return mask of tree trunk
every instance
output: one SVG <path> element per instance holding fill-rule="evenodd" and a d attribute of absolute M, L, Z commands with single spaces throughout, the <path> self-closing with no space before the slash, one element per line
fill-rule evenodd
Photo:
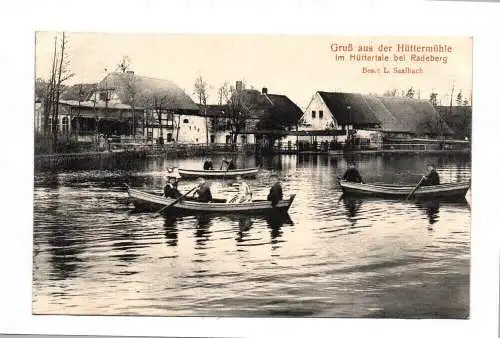
<path fill-rule="evenodd" d="M 205 120 L 206 136 L 206 143 L 208 146 L 209 142 L 209 132 L 207 116 L 207 110 L 205 106 Z"/>
<path fill-rule="evenodd" d="M 177 130 L 176 131 L 176 143 L 178 143 L 179 136 L 180 124 L 180 114 L 178 114 Z"/>
<path fill-rule="evenodd" d="M 63 31 L 61 46 L 61 54 L 59 62 L 58 79 L 56 89 L 56 99 L 54 112 L 53 119 L 53 126 L 55 126 L 55 129 L 53 129 L 53 149 L 55 153 L 57 150 L 58 130 L 59 120 L 58 122 L 59 107 L 59 103 L 61 87 L 61 78 L 65 47 L 65 34 Z"/>

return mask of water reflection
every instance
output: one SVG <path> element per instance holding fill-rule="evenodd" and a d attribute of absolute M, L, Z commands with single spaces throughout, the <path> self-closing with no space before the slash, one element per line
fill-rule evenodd
<path fill-rule="evenodd" d="M 167 246 L 173 246 L 173 247 L 177 246 L 178 242 L 177 217 L 167 215 L 166 217 L 165 215 L 164 227 L 166 242 Z"/>
<path fill-rule="evenodd" d="M 238 233 L 236 239 L 237 242 L 240 243 L 245 241 L 245 238 L 247 238 L 250 230 L 253 224 L 252 218 L 242 215 L 238 217 L 237 216 L 238 226 Z"/>
<path fill-rule="evenodd" d="M 82 265 L 83 260 L 79 256 L 82 252 L 82 247 L 83 241 L 78 235 L 73 227 L 62 224 L 55 224 L 48 227 L 48 242 L 49 246 L 48 251 L 50 255 L 49 261 L 52 267 L 52 277 L 56 280 L 64 280 L 64 279 L 76 277 Z"/>
<path fill-rule="evenodd" d="M 349 221 L 351 226 L 354 227 L 357 221 L 357 217 L 356 216 L 363 202 L 363 200 L 356 198 L 348 196 L 343 196 L 342 200 L 344 207 L 346 211 L 347 220 Z"/>
<path fill-rule="evenodd" d="M 269 190 L 269 170 L 280 170 L 285 195 L 297 194 L 289 215 L 274 214 L 262 216 L 230 215 L 167 216 L 163 219 L 147 213 L 127 212 L 123 182 L 140 189 L 160 191 L 164 183 L 165 168 L 174 166 L 200 168 L 203 159 L 143 159 L 133 171 L 121 169 L 65 172 L 57 175 L 41 174 L 35 177 L 34 210 L 34 249 L 39 253 L 34 259 L 33 280 L 33 312 L 38 313 L 65 314 L 182 316 L 189 315 L 255 316 L 282 313 L 299 315 L 307 313 L 323 317 L 368 317 L 381 308 L 400 317 L 412 316 L 412 309 L 422 309 L 423 316 L 431 317 L 436 313 L 452 316 L 468 312 L 468 301 L 454 295 L 468 295 L 470 222 L 468 205 L 429 202 L 417 204 L 379 199 L 342 198 L 334 176 L 346 168 L 344 156 L 287 155 L 261 158 L 264 170 L 253 180 L 247 180 L 258 199 L 265 198 Z M 445 157 L 439 162 L 437 158 L 421 156 L 356 156 L 358 167 L 367 182 L 417 183 L 428 159 L 438 163 L 442 181 L 468 179 L 470 175 L 470 159 Z M 217 185 L 214 196 L 223 198 L 235 192 L 227 183 Z M 249 157 L 237 162 L 242 167 L 254 167 L 254 158 Z M 440 224 L 430 236 L 422 236 L 422 231 Z M 181 191 L 187 191 L 190 183 L 181 181 Z M 99 304 L 99 308 L 89 309 L 88 304 Z M 449 303 L 450 294 L 459 301 Z M 300 312 L 294 306 L 307 309 Z M 407 257 L 418 257 L 417 262 Z"/>
<path fill-rule="evenodd" d="M 199 247 L 205 247 L 208 240 L 209 242 L 210 239 L 211 231 L 209 230 L 212 220 L 212 218 L 208 215 L 205 214 L 195 215 L 195 231 L 196 245 Z"/>
<path fill-rule="evenodd" d="M 275 243 L 277 238 L 281 237 L 283 233 L 282 228 L 285 223 L 290 226 L 293 226 L 293 223 L 289 215 L 284 213 L 269 213 L 265 218 L 268 228 L 270 229 L 271 243 Z"/>

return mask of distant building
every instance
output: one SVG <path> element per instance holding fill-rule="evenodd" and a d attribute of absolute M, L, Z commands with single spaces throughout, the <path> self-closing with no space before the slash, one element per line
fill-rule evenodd
<path fill-rule="evenodd" d="M 207 107 L 207 114 L 210 118 L 210 143 L 231 143 L 233 138 L 233 132 L 237 130 L 236 144 L 240 144 L 251 143 L 268 144 L 273 141 L 280 132 L 284 132 L 297 128 L 298 121 L 303 111 L 292 101 L 285 95 L 268 93 L 268 89 L 264 88 L 260 91 L 253 89 L 241 89 L 237 81 L 236 86 L 236 92 L 241 103 L 242 117 L 243 115 L 245 120 L 239 128 L 235 128 L 234 125 L 237 121 L 232 114 L 230 105 L 212 105 Z"/>
<path fill-rule="evenodd" d="M 345 142 L 350 135 L 359 139 L 366 139 L 365 143 L 375 147 L 379 146 L 383 138 L 408 138 L 416 136 L 433 137 L 453 134 L 452 130 L 440 116 L 429 101 L 415 99 L 403 97 L 380 97 L 355 93 L 347 93 L 318 91 L 314 95 L 300 120 L 301 130 L 315 132 L 330 130 L 343 130 L 342 136 L 329 137 L 325 136 L 311 137 L 315 142 L 328 141 L 334 139 L 339 142 Z"/>

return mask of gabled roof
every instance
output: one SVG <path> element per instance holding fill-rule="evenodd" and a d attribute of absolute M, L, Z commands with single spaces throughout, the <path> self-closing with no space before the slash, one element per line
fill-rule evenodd
<path fill-rule="evenodd" d="M 413 132 L 413 130 L 407 126 L 401 123 L 399 119 L 394 116 L 381 101 L 378 97 L 371 95 L 363 95 L 363 97 L 368 106 L 371 110 L 374 115 L 380 123 L 381 127 L 384 131 L 397 132 Z"/>
<path fill-rule="evenodd" d="M 351 124 L 358 125 L 371 125 L 378 124 L 379 120 L 375 116 L 369 107 L 361 94 L 353 93 L 328 92 L 318 91 L 318 93 L 334 116 L 335 120 L 341 125 Z"/>
<path fill-rule="evenodd" d="M 248 109 L 248 119 L 264 119 L 269 117 L 274 114 L 284 121 L 295 121 L 299 119 L 302 114 L 302 110 L 292 101 L 286 95 L 272 94 L 265 94 L 253 89 L 245 89 L 240 93 L 243 106 Z M 227 110 L 227 105 L 207 105 L 207 116 L 224 116 L 224 111 Z M 204 108 L 199 105 L 199 109 L 201 110 Z"/>
<path fill-rule="evenodd" d="M 154 108 L 153 97 L 161 102 L 162 109 L 183 110 L 200 110 L 194 102 L 183 90 L 174 83 L 165 79 L 160 79 L 136 75 L 131 72 L 122 73 L 114 72 L 107 75 L 98 85 L 98 89 L 112 89 L 117 93 L 122 103 L 127 104 L 131 104 L 131 91 L 135 91 L 135 105 L 147 108 Z"/>
<path fill-rule="evenodd" d="M 397 120 L 398 122 L 398 129 L 411 131 L 419 135 L 429 134 L 434 135 L 449 134 L 453 134 L 453 132 L 429 101 L 403 97 L 380 97 L 378 98 Z"/>
<path fill-rule="evenodd" d="M 285 95 L 273 94 L 262 94 L 266 95 L 272 104 L 271 113 L 274 114 L 281 114 L 283 119 L 289 122 L 297 122 L 303 114 L 302 110 L 291 100 Z"/>

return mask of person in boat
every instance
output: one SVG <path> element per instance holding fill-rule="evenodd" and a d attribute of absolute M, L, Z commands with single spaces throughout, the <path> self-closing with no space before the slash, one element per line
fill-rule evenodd
<path fill-rule="evenodd" d="M 221 171 L 225 163 L 226 165 L 226 170 L 235 170 L 236 168 L 236 166 L 233 160 L 234 159 L 227 159 L 223 158 L 222 160 L 221 169 Z"/>
<path fill-rule="evenodd" d="M 203 178 L 199 178 L 198 181 L 199 185 L 198 189 L 194 192 L 193 196 L 195 197 L 197 202 L 200 202 L 207 203 L 212 201 L 212 196 L 210 188 L 210 183 L 205 181 Z"/>
<path fill-rule="evenodd" d="M 354 163 L 350 162 L 348 165 L 348 169 L 347 169 L 341 179 L 349 182 L 361 183 L 364 183 L 361 176 Z"/>
<path fill-rule="evenodd" d="M 203 167 L 204 170 L 213 170 L 213 164 L 211 159 L 209 158 L 205 160 Z"/>
<path fill-rule="evenodd" d="M 180 175 L 172 170 L 167 173 L 167 182 L 165 186 L 164 187 L 164 196 L 167 198 L 171 198 L 176 199 L 182 196 L 178 189 L 178 178 L 180 178 Z"/>
<path fill-rule="evenodd" d="M 283 193 L 281 183 L 278 176 L 276 175 L 272 175 L 273 183 L 273 184 L 267 197 L 267 201 L 271 201 L 273 207 L 275 207 L 278 203 L 280 201 L 283 199 Z"/>
<path fill-rule="evenodd" d="M 428 170 L 427 174 L 422 178 L 424 179 L 421 185 L 426 186 L 440 185 L 440 180 L 439 175 L 435 169 L 435 167 L 433 164 L 429 164 L 427 168 Z"/>
<path fill-rule="evenodd" d="M 228 203 L 240 203 L 251 202 L 252 198 L 252 193 L 249 186 L 248 185 L 245 181 L 243 181 L 242 177 L 238 175 L 236 178 L 236 182 L 239 186 L 239 189 L 238 194 L 228 201 Z"/>

